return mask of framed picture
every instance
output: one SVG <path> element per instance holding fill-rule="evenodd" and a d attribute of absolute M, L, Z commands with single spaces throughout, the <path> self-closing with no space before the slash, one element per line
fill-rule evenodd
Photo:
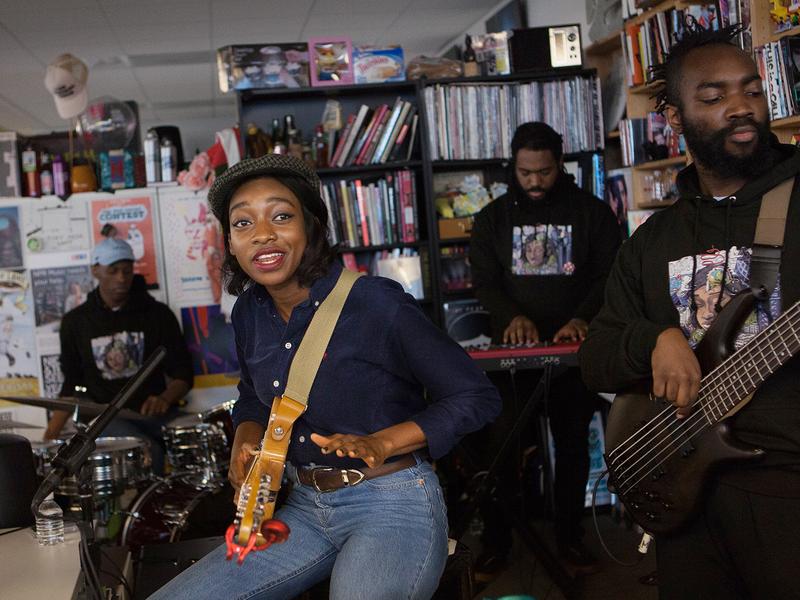
<path fill-rule="evenodd" d="M 344 37 L 326 37 L 324 38 L 313 38 L 308 41 L 311 83 L 314 87 L 352 84 L 354 80 L 352 60 L 352 44 L 350 38 Z"/>

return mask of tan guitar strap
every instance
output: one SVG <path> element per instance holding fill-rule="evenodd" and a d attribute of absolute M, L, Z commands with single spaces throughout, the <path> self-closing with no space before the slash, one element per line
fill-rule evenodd
<path fill-rule="evenodd" d="M 262 471 L 282 474 L 290 441 L 293 424 L 306 409 L 310 391 L 338 319 L 351 289 L 361 274 L 343 269 L 337 282 L 333 289 L 317 309 L 290 365 L 287 384 L 283 395 L 274 398 L 258 461 L 262 464 Z M 270 490 L 276 492 L 280 488 L 281 476 L 275 476 L 270 483 Z M 274 507 L 274 502 L 267 505 L 266 518 L 270 518 Z"/>
<path fill-rule="evenodd" d="M 780 267 L 782 250 L 789 207 L 795 181 L 793 177 L 785 180 L 764 194 L 762 198 L 760 210 L 757 222 L 752 251 L 750 273 L 750 283 L 752 292 L 758 300 L 768 300 L 776 284 Z"/>

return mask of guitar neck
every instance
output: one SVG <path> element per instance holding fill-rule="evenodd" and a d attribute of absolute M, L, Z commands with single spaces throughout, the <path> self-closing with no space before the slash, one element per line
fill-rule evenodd
<path fill-rule="evenodd" d="M 800 351 L 800 301 L 798 301 L 776 319 L 766 328 L 702 379 L 700 393 L 700 400 L 710 424 L 718 422 L 747 398 L 775 371 Z"/>

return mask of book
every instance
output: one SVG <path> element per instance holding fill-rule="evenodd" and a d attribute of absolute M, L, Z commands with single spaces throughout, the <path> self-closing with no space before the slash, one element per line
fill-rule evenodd
<path fill-rule="evenodd" d="M 332 156 L 329 162 L 329 166 L 336 166 L 341 155 L 345 144 L 349 136 L 350 131 L 357 115 L 350 114 L 347 119 L 346 124 L 339 137 L 339 140 Z"/>
<path fill-rule="evenodd" d="M 381 154 L 379 162 L 382 163 L 386 162 L 391 151 L 402 128 L 402 125 L 405 121 L 409 112 L 412 108 L 412 104 L 405 101 L 399 115 L 392 129 L 392 131 Z"/>
<path fill-rule="evenodd" d="M 385 115 L 389 109 L 388 105 L 382 103 L 375 111 L 370 127 L 363 145 L 356 158 L 353 164 L 360 165 L 365 164 L 373 139 L 380 130 Z"/>
<path fill-rule="evenodd" d="M 392 133 L 394 127 L 405 104 L 405 101 L 398 97 L 390 115 L 380 139 L 376 147 L 371 163 L 374 164 L 379 164 L 384 149 Z"/>
<path fill-rule="evenodd" d="M 415 113 L 413 116 L 411 128 L 411 132 L 407 149 L 405 160 L 410 161 L 413 153 L 415 140 L 416 140 L 418 120 L 418 114 Z"/>
<path fill-rule="evenodd" d="M 362 127 L 365 119 L 370 110 L 369 106 L 362 104 L 354 120 L 353 124 L 348 133 L 347 139 L 345 141 L 343 149 L 336 162 L 336 166 L 341 167 L 345 164 L 352 146 Z"/>

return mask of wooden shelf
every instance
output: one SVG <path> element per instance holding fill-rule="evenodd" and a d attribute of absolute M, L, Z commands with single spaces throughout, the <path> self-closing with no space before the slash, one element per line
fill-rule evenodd
<path fill-rule="evenodd" d="M 415 93 L 416 85 L 414 80 L 399 82 L 375 83 L 335 86 L 296 88 L 281 88 L 271 89 L 267 88 L 244 90 L 239 91 L 241 101 L 246 102 L 260 98 L 265 100 L 283 98 L 295 98 L 299 96 L 328 96 L 373 94 L 390 92 L 411 94 Z"/>
<path fill-rule="evenodd" d="M 774 42 L 786 37 L 790 37 L 791 36 L 800 34 L 800 26 L 796 26 L 787 30 L 779 32 L 774 33 L 770 36 L 770 40 Z"/>
<path fill-rule="evenodd" d="M 615 51 L 621 48 L 621 40 L 620 35 L 622 31 L 621 29 L 587 46 L 585 50 L 586 54 L 590 56 L 595 56 L 607 54 Z"/>
<path fill-rule="evenodd" d="M 640 95 L 649 94 L 653 92 L 662 85 L 663 85 L 663 81 L 659 80 L 660 81 L 649 82 L 651 83 L 630 87 L 628 89 L 628 93 Z"/>
<path fill-rule="evenodd" d="M 640 24 L 652 17 L 657 13 L 676 8 L 684 8 L 694 4 L 703 4 L 708 3 L 701 0 L 688 1 L 684 0 L 666 0 L 659 3 L 646 10 L 641 14 L 629 19 L 624 22 L 624 24 Z"/>
<path fill-rule="evenodd" d="M 340 253 L 351 252 L 356 253 L 388 250 L 392 250 L 396 248 L 423 248 L 429 244 L 425 241 L 416 241 L 418 242 L 404 243 L 402 242 L 394 244 L 372 245 L 368 246 L 350 247 L 339 245 L 336 246 L 336 251 Z"/>
<path fill-rule="evenodd" d="M 670 201 L 650 202 L 642 202 L 637 205 L 636 210 L 641 210 L 654 209 L 665 208 L 672 205 L 674 202 L 674 200 L 668 200 Z"/>
<path fill-rule="evenodd" d="M 617 129 L 608 133 L 606 136 L 607 139 L 618 139 L 621 137 L 620 133 L 621 132 Z"/>
<path fill-rule="evenodd" d="M 669 158 L 642 163 L 633 166 L 634 169 L 639 170 L 656 170 L 671 166 L 682 165 L 687 165 L 687 157 L 682 155 L 683 156 L 671 157 Z"/>
<path fill-rule="evenodd" d="M 800 128 L 800 114 L 772 121 L 770 125 L 772 129 L 796 128 Z"/>

